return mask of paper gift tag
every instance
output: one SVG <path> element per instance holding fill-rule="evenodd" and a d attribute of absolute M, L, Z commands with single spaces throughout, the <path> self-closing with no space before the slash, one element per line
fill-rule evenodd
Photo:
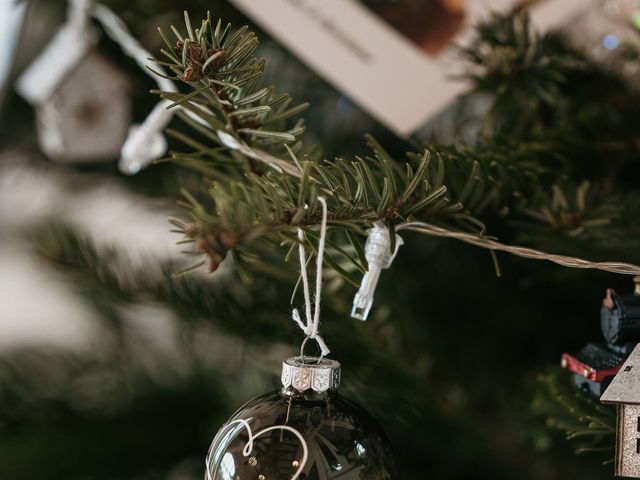
<path fill-rule="evenodd" d="M 472 33 L 471 26 L 494 11 L 506 11 L 520 2 L 514 0 L 351 0 L 231 0 L 236 6 L 321 76 L 384 125 L 400 136 L 407 137 L 469 87 L 465 82 L 451 78 L 465 68 L 454 52 L 454 45 L 464 44 Z M 541 28 L 563 23 L 578 9 L 584 9 L 590 0 L 549 0 L 537 2 L 532 14 L 535 26 Z"/>

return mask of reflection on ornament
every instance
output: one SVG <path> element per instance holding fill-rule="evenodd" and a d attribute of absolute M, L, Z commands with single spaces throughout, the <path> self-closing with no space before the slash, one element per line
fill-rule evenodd
<path fill-rule="evenodd" d="M 211 445 L 206 462 L 206 480 L 262 479 L 267 480 L 326 480 L 334 478 L 360 480 L 392 480 L 398 478 L 394 458 L 387 437 L 372 417 L 359 406 L 341 397 L 337 391 L 340 379 L 340 366 L 338 362 L 324 358 L 310 357 L 292 357 L 283 363 L 283 390 L 268 393 L 249 402 L 235 413 L 216 435 Z"/>
<path fill-rule="evenodd" d="M 300 466 L 290 479 L 296 480 L 299 476 L 306 463 L 308 455 L 308 448 L 305 439 L 296 429 L 286 425 L 278 425 L 265 428 L 254 435 L 248 421 L 241 419 L 237 419 L 226 424 L 218 433 L 214 439 L 212 446 L 220 436 L 225 439 L 229 437 L 229 433 L 233 434 L 244 428 L 248 434 L 248 439 L 242 451 L 243 456 L 248 457 L 254 449 L 254 439 L 274 430 L 288 431 L 294 434 L 300 441 L 303 452 Z M 220 467 L 222 480 L 232 480 L 236 470 L 233 464 L 233 456 L 228 452 L 224 454 Z M 215 468 L 212 468 L 211 462 L 215 457 L 210 450 L 206 460 L 207 471 L 208 479 L 217 478 Z M 251 466 L 255 467 L 258 463 L 256 457 L 251 457 L 247 463 Z M 235 426 L 230 432 L 228 429 Z M 213 477 L 211 471 L 214 470 Z"/>

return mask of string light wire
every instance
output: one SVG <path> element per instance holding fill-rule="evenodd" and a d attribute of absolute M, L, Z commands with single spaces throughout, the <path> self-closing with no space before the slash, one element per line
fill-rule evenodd
<path fill-rule="evenodd" d="M 596 262 L 569 256 L 553 254 L 531 248 L 504 244 L 493 239 L 475 234 L 451 230 L 424 222 L 408 222 L 397 226 L 396 231 L 408 230 L 432 236 L 456 239 L 475 246 L 495 251 L 503 251 L 521 257 L 538 260 L 546 260 L 567 267 L 583 269 L 596 269 L 620 274 L 635 275 L 640 275 L 640 266 L 633 264 L 621 262 Z"/>

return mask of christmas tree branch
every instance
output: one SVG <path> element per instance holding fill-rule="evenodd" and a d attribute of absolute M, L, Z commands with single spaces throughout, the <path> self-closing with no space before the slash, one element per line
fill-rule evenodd
<path fill-rule="evenodd" d="M 563 431 L 567 439 L 572 441 L 575 445 L 577 454 L 592 453 L 602 453 L 604 462 L 608 463 L 612 461 L 615 441 L 616 429 L 615 425 L 616 421 L 615 409 L 609 406 L 603 406 L 596 400 L 569 383 L 566 372 L 560 372 L 541 375 L 539 381 L 542 388 L 535 399 L 532 406 L 534 413 L 545 417 L 549 427 L 553 429 Z"/>
<path fill-rule="evenodd" d="M 260 173 L 264 170 L 254 163 L 251 155 L 237 155 L 235 151 L 242 151 L 246 141 L 254 149 L 264 149 L 264 154 L 280 156 L 287 154 L 283 146 L 288 144 L 295 152 L 302 146 L 295 141 L 304 131 L 304 123 L 301 118 L 292 123 L 291 119 L 307 108 L 307 104 L 292 105 L 292 100 L 286 93 L 276 94 L 273 87 L 266 87 L 261 85 L 265 62 L 254 55 L 259 42 L 255 34 L 244 27 L 232 33 L 230 24 L 223 25 L 221 19 L 214 23 L 209 14 L 199 28 L 193 28 L 189 16 L 185 11 L 186 34 L 181 34 L 176 28 L 172 28 L 175 38 L 173 42 L 160 30 L 166 48 L 161 51 L 168 61 L 158 61 L 176 75 L 170 78 L 189 84 L 193 90 L 186 95 L 182 93 L 155 91 L 162 97 L 173 102 L 169 108 L 180 107 L 188 112 L 198 125 L 191 122 L 191 126 L 208 139 L 227 149 L 226 154 L 218 150 L 213 158 L 233 165 L 244 156 L 244 171 Z M 174 156 L 174 160 L 180 161 L 184 158 Z"/>
<path fill-rule="evenodd" d="M 424 234 L 457 238 L 490 250 L 500 250 L 530 258 L 544 258 L 566 266 L 603 269 L 623 273 L 640 273 L 640 267 L 616 262 L 594 262 L 501 244 L 484 236 L 485 227 L 475 214 L 491 207 L 498 209 L 512 205 L 522 212 L 528 197 L 539 191 L 542 179 L 552 179 L 571 171 L 561 155 L 552 154 L 558 137 L 543 140 L 532 138 L 512 155 L 495 142 L 474 148 L 430 147 L 409 155 L 403 165 L 390 156 L 371 136 L 367 139 L 373 153 L 365 158 L 324 160 L 302 153 L 298 138 L 303 132 L 302 122 L 292 120 L 306 105 L 290 107 L 291 100 L 286 94 L 274 95 L 274 88 L 260 85 L 265 62 L 254 55 L 259 40 L 244 27 L 231 34 L 231 27 L 212 22 L 210 14 L 196 30 L 185 13 L 186 35 L 173 28 L 176 41 L 170 41 L 164 34 L 166 66 L 175 74 L 174 78 L 190 85 L 191 93 L 157 92 L 191 115 L 182 117 L 206 143 L 174 131 L 175 137 L 196 150 L 190 154 L 173 154 L 174 160 L 205 172 L 213 180 L 205 198 L 199 199 L 185 191 L 189 220 L 172 219 L 176 231 L 195 244 L 195 251 L 206 254 L 209 271 L 214 271 L 231 250 L 240 266 L 261 262 L 265 252 L 279 245 L 292 249 L 297 244 L 296 228 L 305 229 L 307 249 L 313 251 L 311 231 L 319 224 L 318 194 L 327 198 L 332 239 L 328 245 L 327 264 L 352 283 L 357 284 L 331 255 L 337 255 L 359 270 L 366 270 L 361 243 L 354 237 L 376 222 L 383 222 L 392 231 L 402 225 Z M 542 76 L 553 47 L 530 37 L 526 18 L 518 20 L 499 20 L 497 26 L 479 28 L 479 49 L 466 51 L 467 57 L 492 71 L 476 78 L 480 89 L 480 78 L 488 79 L 515 63 L 526 71 L 540 71 L 541 77 L 534 92 L 550 102 L 553 94 L 560 92 L 564 76 Z M 559 57 L 557 71 L 584 68 L 577 55 L 568 50 Z M 508 146 L 524 140 L 520 137 L 512 143 L 500 138 Z M 509 71 L 503 74 L 512 79 L 514 72 Z"/>
<path fill-rule="evenodd" d="M 461 203 L 449 198 L 447 188 L 442 184 L 444 164 L 440 158 L 433 160 L 429 151 L 425 150 L 421 157 L 413 156 L 403 165 L 393 160 L 376 144 L 372 143 L 375 149 L 372 157 L 315 162 L 310 160 L 299 161 L 294 154 L 293 161 L 299 166 L 300 176 L 295 177 L 282 172 L 269 172 L 261 176 L 249 173 L 249 181 L 239 181 L 228 183 L 214 182 L 209 191 L 216 210 L 214 215 L 199 201 L 187 193 L 190 222 L 172 219 L 177 231 L 196 243 L 197 249 L 206 252 L 209 258 L 209 269 L 214 271 L 230 249 L 234 249 L 239 260 L 247 249 L 250 253 L 254 240 L 269 238 L 271 245 L 280 244 L 295 246 L 298 241 L 296 235 L 297 228 L 310 229 L 320 222 L 320 214 L 317 199 L 320 194 L 328 200 L 328 226 L 358 234 L 374 222 L 383 222 L 393 229 L 399 223 L 421 219 L 428 219 L 442 224 L 452 222 L 466 230 L 482 231 L 483 225 L 465 210 Z M 361 270 L 366 270 L 366 262 L 329 240 L 328 249 L 351 261 Z M 478 186 L 472 177 L 466 195 L 472 195 Z M 313 251 L 313 240 L 306 246 Z"/>

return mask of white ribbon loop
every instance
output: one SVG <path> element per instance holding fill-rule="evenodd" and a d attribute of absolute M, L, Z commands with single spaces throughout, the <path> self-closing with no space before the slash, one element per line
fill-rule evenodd
<path fill-rule="evenodd" d="M 318 197 L 318 200 L 322 206 L 322 219 L 318 249 L 316 272 L 315 295 L 312 315 L 312 304 L 306 265 L 306 251 L 304 245 L 304 233 L 302 229 L 298 227 L 299 253 L 301 273 L 305 303 L 305 312 L 306 322 L 302 319 L 298 309 L 294 308 L 292 312 L 292 318 L 298 325 L 308 338 L 315 339 L 321 350 L 321 358 L 329 354 L 330 351 L 323 339 L 318 333 L 319 329 L 320 315 L 320 306 L 322 283 L 322 269 L 326 238 L 328 210 L 326 200 L 322 197 Z"/>

